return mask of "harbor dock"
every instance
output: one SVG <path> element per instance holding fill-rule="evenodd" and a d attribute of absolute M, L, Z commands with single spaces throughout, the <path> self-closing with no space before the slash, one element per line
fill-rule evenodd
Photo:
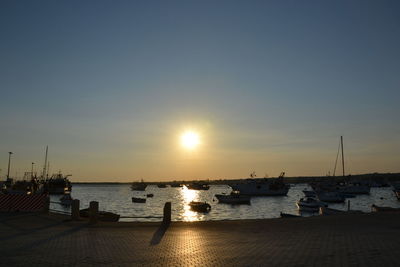
<path fill-rule="evenodd" d="M 189 222 L 172 222 L 167 228 L 158 223 L 123 222 L 118 223 L 102 222 L 91 224 L 86 221 L 71 221 L 68 216 L 54 214 L 34 213 L 15 213 L 0 213 L 0 246 L 2 253 L 2 263 L 6 266 L 387 266 L 399 266 L 398 252 L 400 248 L 400 213 L 396 212 L 327 216 L 319 216 L 304 218 L 288 218 L 257 220 Z"/>

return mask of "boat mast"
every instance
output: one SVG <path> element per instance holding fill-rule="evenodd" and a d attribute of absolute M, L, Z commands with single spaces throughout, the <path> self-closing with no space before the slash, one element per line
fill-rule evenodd
<path fill-rule="evenodd" d="M 345 172 L 344 159 L 343 144 L 343 136 L 341 136 L 341 145 L 342 159 L 342 165 L 343 177 L 345 176 Z"/>
<path fill-rule="evenodd" d="M 45 179 L 46 173 L 47 162 L 48 152 L 48 146 L 46 146 L 45 161 L 43 169 L 43 173 L 42 175 L 43 179 Z"/>

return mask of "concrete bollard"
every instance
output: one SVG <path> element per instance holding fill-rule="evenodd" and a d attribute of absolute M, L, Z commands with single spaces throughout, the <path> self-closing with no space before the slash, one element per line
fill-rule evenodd
<path fill-rule="evenodd" d="M 170 224 L 171 220 L 171 202 L 166 202 L 164 207 L 163 214 L 163 225 L 168 226 Z"/>
<path fill-rule="evenodd" d="M 89 207 L 89 221 L 92 225 L 93 224 L 97 223 L 98 219 L 98 217 L 99 203 L 96 201 L 91 201 Z"/>
<path fill-rule="evenodd" d="M 71 212 L 71 219 L 74 220 L 79 220 L 80 218 L 80 201 L 78 199 L 74 199 L 73 201 L 72 199 Z"/>

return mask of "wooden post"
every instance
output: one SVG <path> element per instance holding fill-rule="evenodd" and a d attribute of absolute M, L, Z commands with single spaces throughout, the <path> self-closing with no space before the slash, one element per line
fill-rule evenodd
<path fill-rule="evenodd" d="M 50 205 L 50 196 L 47 196 L 45 199 L 43 209 L 43 213 L 49 213 Z"/>
<path fill-rule="evenodd" d="M 171 202 L 166 202 L 164 207 L 163 214 L 163 224 L 164 226 L 168 226 L 170 224 L 171 220 Z"/>
<path fill-rule="evenodd" d="M 99 203 L 96 201 L 91 201 L 89 207 L 89 222 L 93 224 L 97 223 L 98 219 L 98 211 Z"/>
<path fill-rule="evenodd" d="M 79 220 L 80 218 L 80 211 L 79 213 L 80 207 L 80 201 L 78 199 L 74 199 L 73 201 L 72 199 L 71 212 L 71 219 L 74 220 Z"/>

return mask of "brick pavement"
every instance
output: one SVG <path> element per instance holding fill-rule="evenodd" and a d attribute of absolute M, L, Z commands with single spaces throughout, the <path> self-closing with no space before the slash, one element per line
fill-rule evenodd
<path fill-rule="evenodd" d="M 327 217 L 295 218 L 239 221 L 223 221 L 188 223 L 179 222 L 173 223 L 166 231 L 157 223 L 101 223 L 92 227 L 85 222 L 69 222 L 64 216 L 36 214 L 4 214 L 0 215 L 0 246 L 2 253 L 1 260 L 2 266 L 218 266 L 386 266 L 400 266 L 398 254 L 400 247 L 400 213 L 392 213 L 361 215 L 346 215 Z"/>

